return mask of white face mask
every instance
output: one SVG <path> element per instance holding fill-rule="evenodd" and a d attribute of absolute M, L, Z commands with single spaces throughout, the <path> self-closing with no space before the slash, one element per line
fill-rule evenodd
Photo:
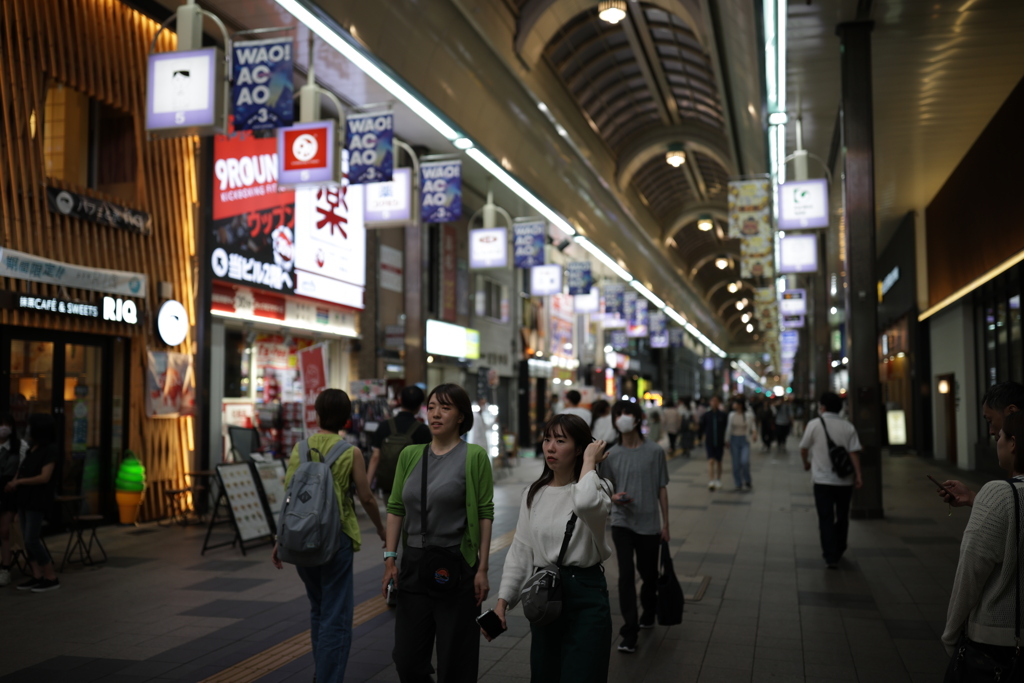
<path fill-rule="evenodd" d="M 615 420 L 615 425 L 619 432 L 625 434 L 633 431 L 636 425 L 634 416 L 627 414 L 622 414 Z"/>

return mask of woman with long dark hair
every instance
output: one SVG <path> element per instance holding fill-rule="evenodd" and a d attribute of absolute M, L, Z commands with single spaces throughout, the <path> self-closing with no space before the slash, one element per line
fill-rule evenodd
<path fill-rule="evenodd" d="M 11 578 L 10 571 L 13 560 L 10 538 L 10 531 L 17 509 L 17 497 L 12 493 L 3 492 L 6 486 L 15 476 L 28 451 L 28 443 L 18 437 L 16 424 L 12 416 L 8 414 L 0 418 L 0 588 L 9 585 Z"/>
<path fill-rule="evenodd" d="M 42 523 L 54 500 L 54 471 L 57 461 L 56 434 L 56 424 L 52 416 L 47 414 L 34 414 L 29 416 L 26 437 L 29 447 L 15 477 L 4 486 L 4 495 L 17 495 L 18 511 L 26 552 L 29 557 L 33 578 L 17 586 L 19 591 L 43 592 L 60 588 L 60 583 L 54 571 L 53 561 L 41 539 Z"/>
<path fill-rule="evenodd" d="M 543 441 L 544 469 L 540 477 L 524 492 L 516 532 L 505 563 L 495 613 L 505 625 L 507 609 L 518 602 L 522 588 L 536 567 L 545 567 L 557 564 L 568 523 L 574 514 L 577 518 L 560 570 L 563 592 L 562 613 L 552 622 L 543 626 L 531 625 L 531 680 L 538 683 L 546 681 L 600 683 L 607 680 L 612 628 L 607 586 L 601 564 L 613 554 L 605 537 L 605 528 L 611 504 L 611 485 L 597 474 L 597 466 L 606 458 L 604 441 L 593 441 L 587 423 L 578 416 L 563 414 L 554 417 L 545 427 Z"/>
<path fill-rule="evenodd" d="M 471 430 L 474 419 L 471 402 L 464 388 L 454 384 L 442 384 L 433 389 L 427 397 L 428 426 L 433 437 L 429 444 L 407 446 L 400 455 L 388 506 L 385 565 L 381 591 L 385 596 L 390 583 L 398 590 L 393 657 L 401 683 L 427 683 L 432 681 L 431 655 L 436 641 L 438 683 L 469 683 L 477 681 L 479 662 L 479 636 L 475 620 L 489 591 L 487 575 L 493 516 L 493 480 L 490 460 L 483 447 L 465 442 L 460 437 Z M 401 566 L 396 563 L 400 539 L 404 540 Z"/>

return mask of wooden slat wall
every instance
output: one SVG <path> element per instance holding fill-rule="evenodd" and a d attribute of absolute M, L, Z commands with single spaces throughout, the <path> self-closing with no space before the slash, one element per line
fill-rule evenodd
<path fill-rule="evenodd" d="M 147 53 L 158 24 L 113 0 L 2 0 L 0 8 L 0 246 L 79 265 L 142 272 L 149 278 L 144 317 L 134 329 L 116 323 L 0 309 L 0 324 L 126 336 L 131 336 L 130 401 L 126 437 L 128 446 L 140 454 L 147 467 L 149 483 L 142 518 L 153 519 L 162 513 L 163 490 L 184 486 L 189 426 L 185 420 L 152 420 L 145 417 L 146 348 L 160 348 L 153 322 L 158 301 L 158 282 L 170 282 L 195 323 L 195 227 L 197 138 L 146 140 L 144 110 Z M 42 118 L 47 80 L 56 81 L 133 115 L 138 162 L 136 208 L 152 215 L 152 235 L 141 236 L 48 212 L 44 185 L 56 185 L 125 205 L 121 200 L 44 177 Z M 55 287 L 0 277 L 0 289 L 49 297 L 64 295 Z M 102 294 L 73 289 L 66 294 L 79 301 L 99 302 Z M 173 50 L 177 38 L 171 31 L 163 31 L 156 50 Z M 191 335 L 176 351 L 187 353 L 194 347 Z M 37 124 L 34 138 L 29 127 L 34 111 Z"/>

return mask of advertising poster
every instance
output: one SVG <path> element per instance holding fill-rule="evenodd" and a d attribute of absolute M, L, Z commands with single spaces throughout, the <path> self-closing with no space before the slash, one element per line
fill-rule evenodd
<path fill-rule="evenodd" d="M 294 261 L 296 272 L 295 293 L 359 309 L 364 308 L 363 293 L 366 281 L 366 232 L 362 219 L 362 187 L 343 184 L 301 188 L 295 191 L 295 238 L 297 245 Z"/>
<path fill-rule="evenodd" d="M 298 364 L 303 387 L 304 405 L 303 420 L 306 436 L 316 433 L 319 427 L 318 417 L 315 408 L 316 397 L 327 387 L 327 362 L 324 344 L 317 344 L 298 351 Z"/>
<path fill-rule="evenodd" d="M 625 330 L 612 330 L 608 335 L 608 343 L 616 353 L 626 353 L 629 349 L 629 339 Z"/>
<path fill-rule="evenodd" d="M 678 328 L 671 328 L 669 331 L 669 342 L 671 348 L 684 348 L 685 340 L 685 330 Z"/>
<path fill-rule="evenodd" d="M 667 327 L 667 316 L 661 311 L 655 311 L 650 313 L 649 318 L 649 342 L 651 348 L 669 348 L 669 335 Z"/>
<path fill-rule="evenodd" d="M 193 414 L 195 395 L 191 356 L 172 352 L 147 351 L 146 400 L 147 416 L 151 418 L 176 418 Z"/>
<path fill-rule="evenodd" d="M 404 251 L 381 244 L 379 263 L 379 282 L 381 289 L 398 293 L 402 293 L 404 289 L 403 285 L 404 277 Z"/>
<path fill-rule="evenodd" d="M 547 224 L 545 220 L 534 220 L 526 222 L 516 223 L 513 228 L 514 236 L 513 242 L 514 268 L 531 268 L 545 263 L 545 251 Z"/>
<path fill-rule="evenodd" d="M 502 227 L 469 230 L 469 268 L 477 269 L 505 268 L 508 264 L 508 244 L 507 229 Z"/>
<path fill-rule="evenodd" d="M 604 312 L 608 315 L 625 316 L 624 299 L 626 290 L 625 285 L 619 284 L 609 284 L 604 287 L 604 295 L 605 305 Z"/>
<path fill-rule="evenodd" d="M 648 300 L 641 297 L 635 292 L 625 292 L 624 297 L 624 308 L 627 327 L 627 336 L 631 338 L 643 338 L 649 336 L 649 323 Z"/>
<path fill-rule="evenodd" d="M 388 182 L 392 180 L 393 164 L 393 113 L 388 112 L 372 114 L 357 114 L 349 116 L 346 121 L 346 148 L 349 152 L 348 163 L 348 172 L 349 182 L 353 184 Z"/>
<path fill-rule="evenodd" d="M 442 223 L 456 220 L 462 216 L 461 160 L 447 160 L 421 164 L 420 170 L 421 178 L 421 218 L 424 223 Z"/>
<path fill-rule="evenodd" d="M 571 345 L 573 340 L 573 323 L 574 319 L 573 300 L 572 296 L 560 293 L 550 296 L 550 353 L 554 355 L 571 355 L 571 346 L 566 349 L 566 345 Z"/>
<path fill-rule="evenodd" d="M 585 262 L 571 262 L 567 264 L 567 276 L 569 295 L 584 295 L 589 294 L 590 290 L 594 283 L 592 275 L 592 270 L 591 263 L 587 261 Z"/>
<path fill-rule="evenodd" d="M 254 41 L 234 42 L 232 46 L 233 60 L 232 110 L 235 130 L 263 130 L 290 126 L 293 122 L 294 103 L 293 98 L 293 38 L 274 38 Z"/>
<path fill-rule="evenodd" d="M 729 238 L 741 239 L 741 278 L 752 279 L 756 285 L 760 283 L 769 283 L 775 274 L 774 261 L 774 242 L 771 221 L 771 183 L 769 179 L 730 181 L 728 195 L 729 223 Z"/>

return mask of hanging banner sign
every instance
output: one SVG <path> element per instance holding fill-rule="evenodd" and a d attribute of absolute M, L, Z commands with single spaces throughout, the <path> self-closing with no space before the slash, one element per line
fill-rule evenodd
<path fill-rule="evenodd" d="M 612 347 L 615 352 L 624 353 L 628 351 L 629 346 L 629 342 L 627 334 L 625 330 L 612 330 L 608 336 L 608 344 Z"/>
<path fill-rule="evenodd" d="M 741 239 L 741 278 L 752 279 L 755 286 L 768 284 L 774 276 L 774 238 L 771 222 L 771 184 L 769 179 L 729 181 L 728 199 L 729 219 L 729 237 Z"/>
<path fill-rule="evenodd" d="M 807 314 L 807 298 L 805 289 L 787 289 L 780 298 L 778 305 L 780 314 L 787 316 L 803 316 Z"/>
<path fill-rule="evenodd" d="M 508 240 L 506 227 L 475 229 L 469 231 L 469 269 L 479 269 L 506 268 L 508 264 Z"/>
<path fill-rule="evenodd" d="M 294 104 L 293 89 L 293 40 L 289 38 L 276 38 L 255 41 L 233 42 L 233 61 L 232 111 L 235 130 L 261 130 L 292 126 L 293 121 Z"/>
<path fill-rule="evenodd" d="M 596 287 L 591 287 L 589 293 L 582 295 L 576 295 L 574 298 L 574 310 L 576 314 L 589 313 L 600 313 L 600 290 Z"/>
<path fill-rule="evenodd" d="M 536 266 L 530 269 L 530 292 L 532 296 L 547 296 L 562 293 L 563 288 L 562 277 L 562 266 L 555 264 L 544 265 Z"/>
<path fill-rule="evenodd" d="M 625 316 L 625 311 L 624 306 L 625 286 L 620 284 L 612 284 L 604 286 L 604 292 L 605 306 L 604 311 L 606 315 L 612 315 Z"/>
<path fill-rule="evenodd" d="M 223 132 L 224 120 L 223 98 L 225 94 L 223 66 L 224 60 L 218 48 L 211 47 L 198 50 L 150 54 L 148 58 L 146 108 L 146 130 L 167 136 L 206 135 Z"/>
<path fill-rule="evenodd" d="M 569 295 L 585 295 L 589 293 L 593 283 L 591 262 L 586 262 L 571 262 L 567 264 L 568 283 Z"/>
<path fill-rule="evenodd" d="M 678 328 L 671 328 L 669 331 L 669 344 L 671 348 L 683 348 L 685 343 L 685 330 Z"/>
<path fill-rule="evenodd" d="M 411 168 L 405 167 L 394 169 L 391 180 L 386 182 L 365 183 L 365 218 L 366 228 L 403 227 L 412 220 L 411 184 Z"/>
<path fill-rule="evenodd" d="M 783 230 L 798 229 L 827 228 L 829 224 L 828 184 L 825 179 L 808 180 L 787 182 L 778 186 L 778 227 Z"/>
<path fill-rule="evenodd" d="M 303 418 L 303 424 L 307 437 L 317 432 L 319 428 L 319 422 L 315 407 L 316 400 L 320 393 L 327 388 L 326 372 L 327 368 L 327 362 L 324 343 L 298 350 L 298 364 L 303 386 L 304 407 Z"/>
<path fill-rule="evenodd" d="M 420 171 L 421 177 L 421 218 L 423 223 L 437 223 L 454 221 L 462 216 L 461 161 L 455 160 L 421 163 Z"/>
<path fill-rule="evenodd" d="M 4 277 L 101 292 L 131 297 L 146 297 L 146 275 L 137 273 L 86 267 L 63 263 L 6 248 L 0 248 L 0 278 Z"/>
<path fill-rule="evenodd" d="M 785 329 L 800 329 L 805 327 L 805 316 L 801 315 L 781 315 L 781 327 Z"/>
<path fill-rule="evenodd" d="M 50 211 L 74 218 L 88 221 L 142 235 L 149 235 L 151 231 L 151 219 L 149 214 L 124 207 L 103 200 L 85 196 L 64 189 L 46 186 L 47 205 Z"/>
<path fill-rule="evenodd" d="M 624 307 L 627 324 L 627 336 L 631 338 L 641 338 L 648 337 L 649 318 L 648 301 L 646 298 L 642 298 L 634 292 L 626 292 L 625 295 Z"/>
<path fill-rule="evenodd" d="M 779 240 L 779 264 L 778 273 L 783 274 L 791 274 L 812 273 L 818 271 L 818 245 L 816 233 L 790 233 Z"/>
<path fill-rule="evenodd" d="M 278 178 L 281 184 L 286 186 L 307 185 L 323 185 L 338 182 L 338 156 L 336 152 L 336 123 L 330 119 L 316 122 L 299 123 L 290 127 L 277 129 Z"/>
<path fill-rule="evenodd" d="M 393 114 L 389 112 L 373 114 L 357 114 L 348 117 L 346 121 L 346 147 L 349 152 L 349 161 L 348 174 L 350 183 L 355 184 L 387 182 L 392 179 L 393 161 Z"/>
<path fill-rule="evenodd" d="M 649 318 L 649 342 L 651 348 L 668 348 L 670 339 L 667 327 L 667 316 L 661 311 L 655 311 L 650 313 Z"/>
<path fill-rule="evenodd" d="M 514 268 L 531 268 L 545 263 L 545 256 L 544 251 L 546 240 L 547 222 L 543 220 L 537 220 L 528 222 L 516 223 L 513 227 L 514 238 L 513 242 Z"/>

